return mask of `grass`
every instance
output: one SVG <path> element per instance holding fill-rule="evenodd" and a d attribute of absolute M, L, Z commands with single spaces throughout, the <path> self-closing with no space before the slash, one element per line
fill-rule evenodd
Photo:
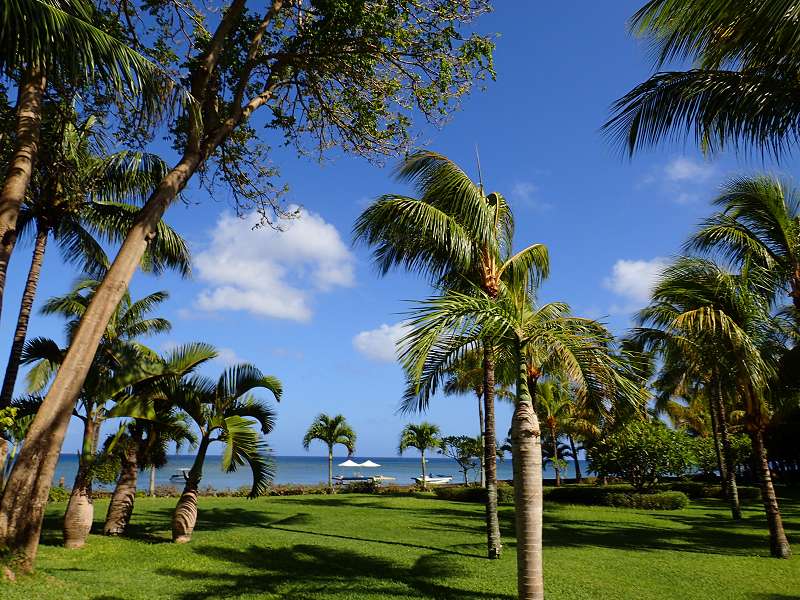
<path fill-rule="evenodd" d="M 138 499 L 129 539 L 112 539 L 93 534 L 82 551 L 59 548 L 59 516 L 65 505 L 50 505 L 36 574 L 0 586 L 0 598 L 7 600 L 75 600 L 250 598 L 306 600 L 385 599 L 503 600 L 515 596 L 515 564 L 511 509 L 503 506 L 501 518 L 505 543 L 504 558 L 493 562 L 484 559 L 483 507 L 426 498 L 342 495 L 263 498 L 253 501 L 235 498 L 200 498 L 200 520 L 191 545 L 169 544 L 169 520 L 175 499 Z M 767 558 L 765 520 L 755 505 L 747 509 L 742 523 L 731 523 L 721 502 L 695 502 L 683 511 L 654 512 L 598 507 L 547 505 L 545 516 L 545 551 L 546 591 L 550 599 L 647 599 L 668 598 L 785 600 L 800 597 L 800 556 L 786 562 Z M 784 515 L 790 540 L 800 538 L 800 501 L 784 501 Z M 107 507 L 106 501 L 96 501 L 97 526 Z"/>

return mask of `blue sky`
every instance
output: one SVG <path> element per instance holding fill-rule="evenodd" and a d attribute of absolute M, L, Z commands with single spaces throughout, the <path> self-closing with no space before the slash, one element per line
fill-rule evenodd
<path fill-rule="evenodd" d="M 674 253 L 697 222 L 711 211 L 708 202 L 722 181 L 733 174 L 766 169 L 792 176 L 794 161 L 786 162 L 780 172 L 756 159 L 719 156 L 710 162 L 690 146 L 663 146 L 628 160 L 598 132 L 612 102 L 651 73 L 646 46 L 628 35 L 624 24 L 641 3 L 624 0 L 611 3 L 543 3 L 497 2 L 496 12 L 478 23 L 482 31 L 499 33 L 496 54 L 497 81 L 469 97 L 442 130 L 420 128 L 420 143 L 452 158 L 474 175 L 474 147 L 478 144 L 486 187 L 504 194 L 516 212 L 518 245 L 541 242 L 550 248 L 552 277 L 542 287 L 541 300 L 566 300 L 578 315 L 603 319 L 618 333 L 628 326 L 631 312 L 643 304 L 654 273 Z M 356 158 L 334 154 L 322 165 L 284 149 L 273 156 L 289 189 L 288 201 L 303 206 L 304 216 L 281 234 L 268 229 L 250 230 L 250 221 L 234 218 L 226 194 L 211 197 L 195 184 L 187 190 L 188 205 L 174 204 L 166 219 L 189 240 L 195 261 L 192 280 L 137 274 L 132 287 L 135 297 L 163 288 L 172 295 L 160 313 L 174 324 L 171 332 L 148 341 L 159 351 L 178 343 L 200 340 L 217 345 L 222 355 L 206 371 L 215 375 L 229 362 L 248 361 L 283 380 L 286 392 L 270 442 L 277 454 L 302 454 L 301 435 L 318 412 L 343 413 L 358 432 L 358 455 L 395 455 L 398 435 L 404 423 L 424 417 L 395 414 L 404 383 L 400 369 L 392 360 L 392 343 L 409 300 L 425 297 L 430 291 L 418 277 L 398 272 L 379 279 L 364 248 L 352 248 L 350 231 L 355 218 L 371 199 L 391 191 L 408 192 L 391 179 L 392 161 L 383 169 Z M 436 397 L 424 418 L 440 425 L 445 434 L 478 434 L 476 399 Z M 7 352 L 31 249 L 22 245 L 12 259 L 0 333 L 2 355 Z M 65 292 L 75 275 L 51 250 L 44 267 L 37 307 L 49 296 Z M 63 338 L 60 320 L 34 315 L 29 333 Z M 511 406 L 498 406 L 498 433 L 502 436 L 510 424 Z M 79 427 L 72 423 L 63 450 L 74 453 L 80 441 Z M 164 145 L 153 148 L 172 159 Z"/>

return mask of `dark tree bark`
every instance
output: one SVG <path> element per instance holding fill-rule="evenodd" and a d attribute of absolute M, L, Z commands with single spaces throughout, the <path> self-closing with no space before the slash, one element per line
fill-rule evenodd
<path fill-rule="evenodd" d="M 791 557 L 791 549 L 783 525 L 778 502 L 772 481 L 766 449 L 763 442 L 763 433 L 760 429 L 750 433 L 756 469 L 759 478 L 762 498 L 767 519 L 770 537 L 770 552 L 772 557 L 787 559 Z"/>
<path fill-rule="evenodd" d="M 18 315 L 17 324 L 6 369 L 2 387 L 0 391 L 0 407 L 7 406 L 11 403 L 20 365 L 21 358 L 27 335 L 29 321 L 38 285 L 42 265 L 44 258 L 49 231 L 45 228 L 39 228 L 37 232 L 35 244 Z"/>
<path fill-rule="evenodd" d="M 495 384 L 494 363 L 494 353 L 492 345 L 487 342 L 484 346 L 483 366 L 484 370 L 484 416 L 485 420 L 484 443 L 484 460 L 485 464 L 487 497 L 486 504 L 486 517 L 488 556 L 492 560 L 500 557 L 502 548 L 497 507 L 496 441 L 494 403 Z"/>
<path fill-rule="evenodd" d="M 572 435 L 568 436 L 568 437 L 573 458 L 575 470 L 576 478 L 576 483 L 582 483 L 582 473 L 579 460 L 578 455 L 577 449 Z"/>

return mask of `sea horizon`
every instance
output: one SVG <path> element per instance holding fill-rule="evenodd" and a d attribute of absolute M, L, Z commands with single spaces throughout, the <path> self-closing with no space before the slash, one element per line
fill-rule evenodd
<path fill-rule="evenodd" d="M 379 475 L 395 478 L 390 484 L 407 485 L 414 483 L 413 478 L 420 476 L 420 456 L 347 456 L 334 456 L 333 475 L 351 476 L 356 475 Z M 275 465 L 274 485 L 315 485 L 327 482 L 328 456 L 290 455 L 272 455 Z M 200 485 L 201 488 L 211 487 L 218 490 L 237 489 L 251 484 L 251 475 L 248 467 L 241 467 L 234 473 L 224 473 L 221 468 L 221 454 L 207 455 Z M 167 465 L 156 470 L 156 486 L 180 486 L 182 481 L 171 481 L 170 477 L 182 469 L 191 468 L 195 455 L 187 454 L 168 455 Z M 463 474 L 453 459 L 437 455 L 425 458 L 430 476 L 452 476 L 454 484 L 463 482 Z M 53 484 L 71 488 L 77 471 L 78 453 L 61 453 L 54 476 Z M 513 478 L 511 458 L 507 458 L 497 463 L 497 480 L 509 480 Z M 381 465 L 376 468 L 348 468 L 336 466 L 349 458 L 359 463 L 369 459 Z M 137 486 L 140 490 L 149 487 L 149 470 L 140 472 Z M 574 477 L 574 463 L 570 460 L 562 476 L 567 478 Z M 113 489 L 114 484 L 95 483 L 94 488 L 98 490 Z M 542 473 L 545 478 L 556 476 L 549 464 Z M 585 460 L 579 460 L 583 475 L 588 474 L 588 466 Z M 470 470 L 469 481 L 473 483 L 478 477 L 478 470 Z"/>

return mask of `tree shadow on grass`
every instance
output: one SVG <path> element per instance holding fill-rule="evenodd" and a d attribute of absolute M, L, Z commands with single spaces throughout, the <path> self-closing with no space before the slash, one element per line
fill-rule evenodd
<path fill-rule="evenodd" d="M 193 549 L 201 556 L 230 564 L 218 572 L 163 569 L 158 572 L 168 576 L 203 583 L 204 591 L 187 591 L 173 595 L 180 600 L 196 600 L 253 594 L 274 594 L 294 600 L 304 600 L 312 598 L 384 598 L 394 596 L 419 596 L 444 600 L 513 600 L 513 596 L 486 592 L 479 592 L 448 586 L 442 581 L 459 573 L 459 566 L 439 552 L 420 557 L 410 569 L 385 559 L 354 551 L 307 544 L 296 544 L 288 547 L 274 548 L 253 545 L 239 550 L 228 547 L 204 546 Z"/>

